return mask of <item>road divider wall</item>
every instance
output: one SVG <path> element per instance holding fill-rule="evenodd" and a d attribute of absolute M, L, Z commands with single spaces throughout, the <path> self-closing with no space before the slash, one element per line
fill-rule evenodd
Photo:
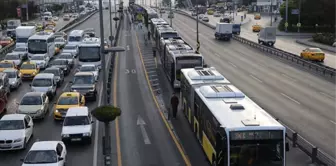
<path fill-rule="evenodd" d="M 77 26 L 88 19 L 96 13 L 99 11 L 97 10 L 95 11 L 94 11 L 85 15 L 83 15 L 79 17 L 78 18 L 71 21 L 67 24 L 60 28 L 61 29 L 56 30 L 57 32 L 62 31 L 67 31 L 76 26 Z M 0 59 L 3 59 L 6 54 L 12 51 L 15 47 L 16 43 L 14 42 L 4 47 L 0 50 Z"/>
<path fill-rule="evenodd" d="M 304 60 L 298 56 L 279 49 L 262 45 L 241 37 L 237 36 L 233 36 L 233 40 L 234 39 L 240 42 L 268 53 L 295 63 L 305 68 L 313 71 L 326 77 L 334 79 L 336 70 L 332 68 L 322 65 L 320 65 Z M 292 142 L 292 146 L 300 148 L 304 152 L 310 157 L 313 163 L 317 163 L 324 166 L 336 166 L 335 158 L 330 156 L 304 138 L 295 131 L 290 128 L 284 124 L 281 120 L 277 119 L 278 121 L 286 127 L 286 137 Z M 176 13 L 187 16 L 195 20 L 197 19 L 183 11 L 179 10 L 175 10 L 175 14 Z M 199 21 L 200 23 L 213 29 L 216 27 L 214 26 L 202 21 Z"/>

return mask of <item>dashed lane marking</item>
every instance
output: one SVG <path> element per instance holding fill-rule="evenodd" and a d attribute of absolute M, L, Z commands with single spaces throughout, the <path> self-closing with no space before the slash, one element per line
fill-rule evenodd
<path fill-rule="evenodd" d="M 300 101 L 299 103 L 298 101 L 283 93 L 280 93 L 281 95 L 294 102 L 300 105 Z"/>

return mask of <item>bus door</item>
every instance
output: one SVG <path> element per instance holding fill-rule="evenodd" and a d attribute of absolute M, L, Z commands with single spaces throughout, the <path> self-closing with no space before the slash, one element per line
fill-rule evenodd
<path fill-rule="evenodd" d="M 216 135 L 216 145 L 215 149 L 216 153 L 216 160 L 215 160 L 217 165 L 221 165 L 223 166 L 227 164 L 227 158 L 228 152 L 227 154 L 228 147 L 226 133 L 224 129 L 220 127 L 218 127 Z"/>

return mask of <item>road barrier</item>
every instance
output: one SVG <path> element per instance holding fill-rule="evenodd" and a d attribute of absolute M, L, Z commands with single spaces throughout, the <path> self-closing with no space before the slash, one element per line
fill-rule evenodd
<path fill-rule="evenodd" d="M 270 55 L 275 55 L 275 56 L 286 60 L 286 61 L 290 62 L 307 70 L 312 71 L 317 74 L 333 81 L 335 81 L 336 75 L 336 69 L 318 63 L 314 63 L 310 61 L 303 59 L 299 56 L 276 48 L 263 45 L 259 44 L 255 42 L 241 37 L 234 34 L 233 39 L 234 39 L 242 43 L 258 49 L 264 52 L 266 52 Z M 196 20 L 196 18 L 190 15 L 190 14 L 180 10 L 176 10 L 175 12 L 179 14 L 187 16 L 195 20 Z M 210 28 L 215 29 L 215 26 L 211 25 L 208 23 L 202 21 L 198 21 L 202 24 Z"/>
<path fill-rule="evenodd" d="M 275 48 L 264 46 L 244 38 L 237 36 L 232 37 L 238 41 L 260 50 L 295 63 L 307 69 L 315 71 L 317 73 L 321 74 L 330 78 L 335 78 L 335 69 L 323 65 L 319 65 L 305 60 L 294 54 Z M 287 126 L 282 122 L 278 119 L 277 119 L 282 125 L 286 127 L 286 136 L 292 143 L 292 147 L 297 147 L 308 155 L 312 159 L 312 163 L 316 163 L 325 166 L 336 166 L 335 158 L 330 156 L 304 138 L 296 132 Z M 197 19 L 183 11 L 177 10 L 175 12 L 189 17 L 195 20 Z M 216 28 L 212 25 L 201 21 L 199 22 L 213 29 Z"/>
<path fill-rule="evenodd" d="M 76 26 L 90 18 L 91 16 L 98 12 L 98 10 L 97 10 L 95 11 L 94 11 L 85 15 L 83 15 L 79 17 L 78 18 L 73 20 L 59 29 L 58 28 L 57 32 L 62 31 L 66 31 Z M 6 54 L 10 52 L 15 48 L 15 44 L 17 44 L 14 42 L 4 47 L 0 50 L 0 59 L 3 59 Z"/>

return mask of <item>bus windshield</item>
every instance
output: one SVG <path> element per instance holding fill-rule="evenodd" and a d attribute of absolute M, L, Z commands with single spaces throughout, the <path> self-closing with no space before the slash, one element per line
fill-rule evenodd
<path fill-rule="evenodd" d="M 47 53 L 47 45 L 46 40 L 28 40 L 28 52 L 32 54 L 43 54 Z"/>
<path fill-rule="evenodd" d="M 161 37 L 165 39 L 170 38 L 174 38 L 179 37 L 178 33 L 176 32 L 164 32 L 166 33 L 161 33 Z"/>
<path fill-rule="evenodd" d="M 100 48 L 98 47 L 80 47 L 79 50 L 79 61 L 84 62 L 96 62 L 100 61 Z"/>
<path fill-rule="evenodd" d="M 202 67 L 202 61 L 203 63 L 202 57 L 177 57 L 176 60 L 176 80 L 180 81 L 181 73 L 181 69 L 186 68 Z"/>
<path fill-rule="evenodd" d="M 69 36 L 69 40 L 67 41 L 72 42 L 80 42 L 82 38 L 80 37 L 82 36 Z"/>

